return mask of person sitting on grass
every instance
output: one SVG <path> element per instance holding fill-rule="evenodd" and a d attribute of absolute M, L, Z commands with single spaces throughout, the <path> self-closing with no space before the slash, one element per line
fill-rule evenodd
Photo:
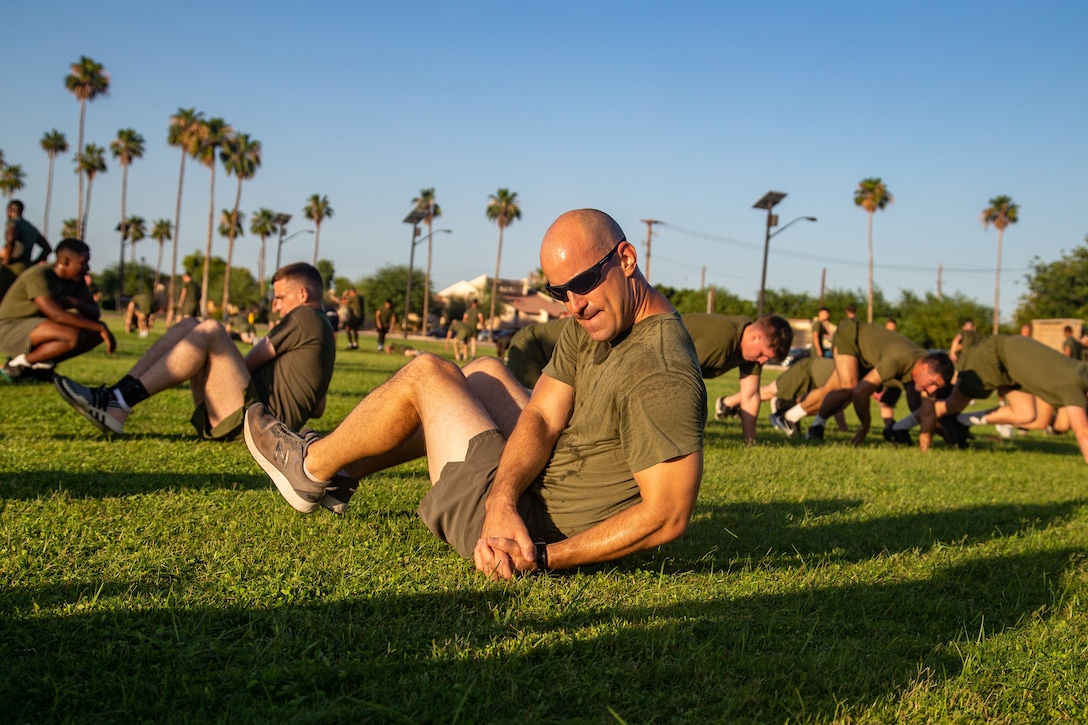
<path fill-rule="evenodd" d="M 563 302 L 578 324 L 568 325 L 531 396 L 498 359 L 484 356 L 461 369 L 453 362 L 433 354 L 419 355 L 362 400 L 328 437 L 298 433 L 259 404 L 246 411 L 245 438 L 250 451 L 292 508 L 307 514 L 322 506 L 343 512 L 359 478 L 425 455 L 433 485 L 418 509 L 429 528 L 492 579 L 509 579 L 518 573 L 565 568 L 611 560 L 665 544 L 685 532 L 694 508 L 702 474 L 706 393 L 691 340 L 672 304 L 646 281 L 636 264 L 636 251 L 611 216 L 584 208 L 561 215 L 546 232 L 539 255 L 550 295 Z"/>
<path fill-rule="evenodd" d="M 273 277 L 273 309 L 283 315 L 281 322 L 244 357 L 219 321 L 184 318 L 164 333 L 121 380 L 112 386 L 90 389 L 63 376 L 54 376 L 54 384 L 63 398 L 102 432 L 120 435 L 134 406 L 161 391 L 189 381 L 196 409 L 190 421 L 203 439 L 230 440 L 240 434 L 245 407 L 259 400 L 296 427 L 322 414 L 335 360 L 335 337 L 323 313 L 321 275 L 311 264 L 298 263 L 283 267 Z"/>
<path fill-rule="evenodd" d="M 107 353 L 112 354 L 117 344 L 108 327 L 100 319 L 100 310 L 83 280 L 89 267 L 90 249 L 83 241 L 65 238 L 57 245 L 55 262 L 52 266 L 34 265 L 19 275 L 0 304 L 0 352 L 14 357 L 5 364 L 0 372 L 0 380 L 8 382 L 35 379 L 50 380 L 56 363 L 83 354 L 105 341 Z"/>

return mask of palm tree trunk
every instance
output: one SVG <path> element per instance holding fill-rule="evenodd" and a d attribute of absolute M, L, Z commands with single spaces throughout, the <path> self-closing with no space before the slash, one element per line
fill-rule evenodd
<path fill-rule="evenodd" d="M 1000 300 L 1000 281 L 1002 258 L 1003 229 L 999 227 L 998 230 L 997 256 L 997 267 L 995 279 L 995 289 L 993 319 L 993 335 L 999 334 L 999 322 L 1000 314 L 999 310 Z"/>
<path fill-rule="evenodd" d="M 433 217 L 429 216 L 427 224 L 428 228 L 428 240 L 427 261 L 424 285 L 424 294 L 422 323 L 421 327 L 423 336 L 426 337 L 429 331 L 428 318 L 429 320 L 429 279 L 431 271 L 432 255 L 433 229 Z"/>
<path fill-rule="evenodd" d="M 210 261 L 213 236 L 215 174 L 215 160 L 213 155 L 210 168 L 211 180 L 207 238 L 206 248 L 203 263 L 202 282 L 201 316 L 206 318 L 209 301 L 208 294 L 210 275 Z"/>
<path fill-rule="evenodd" d="M 125 226 L 127 215 L 126 203 L 127 201 L 127 183 L 128 165 L 123 165 L 121 208 L 121 216 L 120 227 L 122 231 L 121 240 L 121 254 L 123 257 L 123 251 L 124 241 L 126 237 Z M 130 244 L 132 252 L 131 262 L 135 266 L 135 242 Z"/>
<path fill-rule="evenodd" d="M 84 130 L 86 99 L 81 99 L 81 105 L 78 141 L 76 152 L 77 169 L 79 180 L 78 189 L 77 232 L 77 238 L 83 239 L 84 235 L 83 230 L 84 216 L 83 205 L 84 175 L 82 166 L 79 162 L 81 156 L 83 152 Z"/>
<path fill-rule="evenodd" d="M 488 327 L 488 338 L 489 342 L 493 342 L 494 338 L 494 331 L 492 322 L 495 316 L 496 304 L 498 293 L 499 274 L 503 242 L 503 234 L 504 226 L 500 221 L 499 228 L 499 238 L 495 273 L 490 303 L 490 308 L 489 317 L 486 323 Z"/>
<path fill-rule="evenodd" d="M 176 294 L 177 260 L 177 252 L 180 239 L 180 218 L 183 182 L 186 156 L 186 150 L 183 144 L 181 152 L 181 158 L 174 230 L 172 249 L 172 258 L 170 280 L 168 294 L 168 307 L 171 311 L 177 302 Z M 170 317 L 168 310 L 168 318 Z"/>
<path fill-rule="evenodd" d="M 265 296 L 265 262 L 266 236 L 262 234 L 258 260 L 258 281 L 260 297 L 263 300 Z"/>
<path fill-rule="evenodd" d="M 155 287 L 159 282 L 161 274 L 161 270 L 164 242 L 165 244 L 165 238 L 160 238 L 158 239 L 160 246 L 156 266 L 155 277 L 152 285 L 152 289 L 154 292 Z"/>
<path fill-rule="evenodd" d="M 91 194 L 93 182 L 93 177 L 89 176 L 87 180 L 86 201 L 83 210 L 84 218 L 83 216 L 81 227 L 81 235 L 86 225 L 86 220 L 89 216 L 89 210 L 91 199 Z"/>
<path fill-rule="evenodd" d="M 50 153 L 49 158 L 50 159 L 49 166 L 47 189 L 47 194 L 45 204 L 45 209 L 42 235 L 48 239 L 48 231 L 49 215 L 51 203 L 51 198 L 53 183 L 54 164 L 55 160 L 55 154 Z"/>
<path fill-rule="evenodd" d="M 227 308 L 229 303 L 230 291 L 230 281 L 233 250 L 238 211 L 242 188 L 242 178 L 239 176 L 236 198 L 229 224 L 230 224 L 228 236 L 228 248 L 225 271 L 223 301 L 222 306 L 222 320 L 227 320 L 228 315 Z"/>
<path fill-rule="evenodd" d="M 873 280 L 874 260 L 872 234 L 873 216 L 873 211 L 869 211 L 868 216 L 868 272 L 867 321 L 873 323 Z"/>
<path fill-rule="evenodd" d="M 313 266 L 316 267 L 318 260 L 319 236 L 320 234 L 320 220 L 315 218 L 314 222 L 315 224 L 315 242 L 314 247 Z"/>

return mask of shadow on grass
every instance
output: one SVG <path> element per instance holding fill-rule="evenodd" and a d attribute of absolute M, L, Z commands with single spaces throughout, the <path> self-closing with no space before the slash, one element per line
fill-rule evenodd
<path fill-rule="evenodd" d="M 961 673 L 962 649 L 995 637 L 1037 615 L 1045 619 L 1055 597 L 1051 587 L 1084 556 L 1080 550 L 1064 550 L 990 558 L 940 570 L 925 580 L 815 588 L 781 594 L 741 594 L 709 600 L 682 599 L 643 605 L 619 599 L 611 606 L 580 603 L 581 593 L 563 579 L 546 578 L 482 590 L 357 596 L 335 601 L 293 600 L 287 590 L 271 601 L 248 607 L 162 606 L 172 591 L 149 591 L 160 605 L 85 613 L 88 604 L 132 592 L 132 582 L 83 582 L 0 589 L 0 637 L 5 643 L 5 675 L 0 680 L 0 696 L 10 720 L 293 721 L 474 722 L 611 721 L 609 709 L 631 722 L 682 720 L 744 722 L 843 719 L 845 712 L 863 720 L 867 708 L 885 705 L 921 678 L 938 684 Z M 631 587 L 632 602 L 641 601 L 659 588 L 653 576 Z M 37 607 L 67 606 L 71 614 L 48 617 L 32 614 Z"/>
<path fill-rule="evenodd" d="M 0 473 L 0 499 L 33 499 L 59 493 L 73 499 L 119 497 L 168 490 L 210 490 L 214 489 L 247 490 L 267 489 L 272 486 L 267 476 L 229 473 L 183 474 L 166 471 L 159 473 L 135 473 L 113 474 L 106 472 L 67 471 L 35 471 L 18 473 Z"/>

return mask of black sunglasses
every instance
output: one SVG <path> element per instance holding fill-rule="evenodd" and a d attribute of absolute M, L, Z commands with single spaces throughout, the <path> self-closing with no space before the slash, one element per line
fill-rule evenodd
<path fill-rule="evenodd" d="M 605 257 L 588 269 L 572 278 L 566 284 L 560 285 L 545 284 L 545 289 L 550 296 L 559 302 L 565 302 L 568 297 L 568 291 L 580 295 L 588 294 L 602 282 L 604 268 L 615 255 L 620 245 L 625 239 L 619 242 Z"/>

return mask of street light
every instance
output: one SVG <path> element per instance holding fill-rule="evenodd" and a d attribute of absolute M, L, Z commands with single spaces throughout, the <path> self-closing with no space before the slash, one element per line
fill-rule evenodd
<path fill-rule="evenodd" d="M 757 317 L 762 317 L 764 308 L 766 277 L 767 265 L 770 239 L 798 221 L 805 220 L 814 222 L 818 220 L 814 217 L 806 216 L 798 217 L 790 221 L 780 229 L 772 233 L 771 228 L 778 225 L 778 216 L 772 213 L 773 208 L 787 196 L 785 192 L 769 191 L 752 206 L 754 208 L 767 210 L 767 219 L 760 288 Z"/>
<path fill-rule="evenodd" d="M 408 320 L 410 307 L 412 280 L 414 265 L 414 250 L 417 245 L 432 238 L 435 234 L 444 233 L 452 233 L 451 229 L 436 229 L 420 238 L 418 224 L 426 215 L 426 211 L 414 210 L 405 218 L 403 222 L 413 224 L 413 234 L 411 242 L 410 259 L 406 289 L 406 297 L 403 324 L 403 336 L 406 340 L 408 336 Z M 422 322 L 421 328 L 426 335 L 427 322 L 425 318 Z"/>
<path fill-rule="evenodd" d="M 302 234 L 313 234 L 314 230 L 304 229 L 291 234 L 285 237 L 286 225 L 290 220 L 292 216 L 285 214 L 277 214 L 273 220 L 279 228 L 280 235 L 278 240 L 276 260 L 276 271 L 280 269 L 281 260 L 282 246 L 291 239 Z M 274 288 L 270 285 L 268 290 L 270 303 L 274 295 Z"/>

